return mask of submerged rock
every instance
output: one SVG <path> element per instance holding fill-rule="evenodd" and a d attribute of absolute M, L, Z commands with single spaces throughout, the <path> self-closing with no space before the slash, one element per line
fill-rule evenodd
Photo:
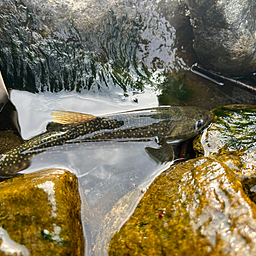
<path fill-rule="evenodd" d="M 117 233 L 112 238 L 109 249 L 109 255 L 228 255 L 254 255 L 256 252 L 256 207 L 246 195 L 243 190 L 242 185 L 238 179 L 226 165 L 218 161 L 208 158 L 203 157 L 184 162 L 172 167 L 158 177 L 150 187 L 144 196 L 131 217 Z"/>
<path fill-rule="evenodd" d="M 0 246 L 0 250 L 9 253 L 10 246 L 15 248 L 14 253 L 18 253 L 22 250 L 27 253 L 29 251 L 31 255 L 84 255 L 84 240 L 80 215 L 80 210 L 81 206 L 78 189 L 78 182 L 76 176 L 67 171 L 60 169 L 50 169 L 44 171 L 28 174 L 0 183 L 0 225 L 3 229 L 0 230 L 0 238 L 2 242 Z"/>
<path fill-rule="evenodd" d="M 255 35 L 256 31 L 256 27 L 254 18 L 256 13 L 256 5 L 255 1 L 251 0 L 242 1 L 238 0 L 231 1 L 227 0 L 222 1 L 218 0 L 187 0 L 190 13 L 190 22 L 193 27 L 195 39 L 194 42 L 194 47 L 200 61 L 205 67 L 215 70 L 235 75 L 246 74 L 255 70 L 256 58 L 256 39 Z"/>

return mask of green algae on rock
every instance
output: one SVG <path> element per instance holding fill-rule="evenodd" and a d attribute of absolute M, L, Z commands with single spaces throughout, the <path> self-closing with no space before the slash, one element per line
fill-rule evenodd
<path fill-rule="evenodd" d="M 159 176 L 149 188 L 131 217 L 117 233 L 112 238 L 109 248 L 109 255 L 228 255 L 255 255 L 256 251 L 256 207 L 246 195 L 243 190 L 241 183 L 238 179 L 228 167 L 220 162 L 206 157 L 203 157 L 180 163 L 170 168 Z"/>
<path fill-rule="evenodd" d="M 62 169 L 50 169 L 20 176 L 0 183 L 0 226 L 6 230 L 12 240 L 28 249 L 31 255 L 84 255 L 84 240 L 80 215 L 80 210 L 81 206 L 78 189 L 78 182 L 76 176 L 67 171 Z"/>
<path fill-rule="evenodd" d="M 256 119 L 256 105 L 251 105 L 233 104 L 235 105 L 220 106 L 212 110 L 212 112 L 215 116 L 211 125 L 207 132 L 205 143 L 203 143 L 204 150 L 210 154 L 212 154 L 223 148 L 227 151 L 243 150 L 249 148 L 254 145 L 255 141 Z"/>

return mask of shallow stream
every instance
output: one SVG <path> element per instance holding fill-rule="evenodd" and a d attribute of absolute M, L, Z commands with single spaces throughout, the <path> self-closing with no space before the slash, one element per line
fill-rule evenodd
<path fill-rule="evenodd" d="M 14 42 L 12 50 L 25 49 L 23 54 L 17 57 L 27 59 L 34 56 L 28 64 L 30 72 L 23 72 L 18 60 L 14 63 L 4 62 L 8 52 L 0 49 L 1 69 L 5 82 L 10 91 L 10 98 L 17 110 L 22 138 L 26 140 L 45 131 L 47 123 L 52 120 L 51 112 L 58 110 L 75 111 L 95 115 L 101 115 L 129 110 L 147 108 L 162 105 L 190 105 L 210 110 L 219 105 L 238 103 L 256 104 L 255 95 L 231 83 L 225 83 L 222 87 L 191 72 L 190 66 L 198 60 L 193 50 L 193 35 L 185 9 L 179 1 L 164 0 L 104 1 L 94 1 L 90 8 L 82 1 L 75 2 L 66 0 L 46 1 L 41 10 L 35 7 L 41 0 L 31 2 L 27 0 L 23 3 L 35 16 L 38 20 L 49 18 L 49 23 L 45 23 L 45 31 L 51 31 L 51 36 L 39 38 L 39 40 L 30 44 L 21 36 L 33 30 L 33 26 L 20 27 L 19 39 L 15 34 L 10 36 Z M 159 164 L 146 153 L 145 146 L 157 147 L 155 141 L 149 142 L 134 142 L 81 146 L 63 151 L 61 155 L 55 150 L 46 153 L 43 157 L 39 155 L 24 173 L 51 167 L 60 167 L 70 170 L 78 176 L 81 187 L 81 195 L 83 202 L 83 221 L 86 240 L 86 255 L 107 255 L 107 247 L 111 236 L 129 216 L 152 180 L 172 163 Z M 73 22 L 71 28 L 77 26 L 79 36 L 74 39 L 74 31 L 64 29 L 70 18 Z M 61 20 L 61 8 L 69 13 L 69 17 Z M 55 24 L 51 23 L 53 14 L 59 19 Z M 37 48 L 44 52 L 43 57 L 38 55 Z M 65 25 L 63 30 L 59 29 L 63 26 L 62 21 Z M 52 14 L 48 9 L 52 6 Z"/>

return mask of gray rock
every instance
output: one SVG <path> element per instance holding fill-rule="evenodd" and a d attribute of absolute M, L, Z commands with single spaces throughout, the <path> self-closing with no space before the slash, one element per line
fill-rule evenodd
<path fill-rule="evenodd" d="M 188 7 L 190 12 L 190 22 L 193 27 L 195 39 L 194 42 L 194 47 L 200 61 L 205 67 L 215 70 L 234 75 L 239 75 L 248 73 L 255 70 L 256 62 L 256 26 L 255 22 L 256 10 L 256 2 L 252 0 L 187 0 Z"/>

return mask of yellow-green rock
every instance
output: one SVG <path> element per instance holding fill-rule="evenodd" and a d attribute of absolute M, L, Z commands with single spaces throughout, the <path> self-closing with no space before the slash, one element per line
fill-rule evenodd
<path fill-rule="evenodd" d="M 84 255 L 84 241 L 80 216 L 80 210 L 81 206 L 78 188 L 78 182 L 76 176 L 65 170 L 59 169 L 50 169 L 44 171 L 23 175 L 0 183 L 0 225 L 9 235 L 11 240 L 25 247 L 30 253 L 30 255 Z M 2 241 L 0 248 L 2 250 L 3 244 L 3 240 L 0 235 Z M 6 255 L 5 252 L 0 251 L 0 255 Z M 4 230 L 0 229 L 0 234 Z"/>
<path fill-rule="evenodd" d="M 170 168 L 159 176 L 149 188 L 131 217 L 113 237 L 109 247 L 109 255 L 190 255 L 226 255 L 256 255 L 256 206 L 245 194 L 241 183 L 235 174 L 224 164 L 211 158 L 202 157 L 180 163 Z"/>

